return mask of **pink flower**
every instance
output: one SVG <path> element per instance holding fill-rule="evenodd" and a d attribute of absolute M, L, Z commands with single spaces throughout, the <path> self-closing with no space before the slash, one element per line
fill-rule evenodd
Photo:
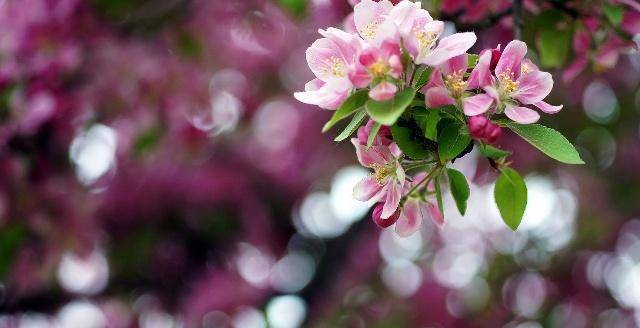
<path fill-rule="evenodd" d="M 444 217 L 440 209 L 431 201 L 424 201 L 406 194 L 410 190 L 409 188 L 422 181 L 426 175 L 424 172 L 415 176 L 412 183 L 408 183 L 404 190 L 405 196 L 407 199 L 396 222 L 395 230 L 398 235 L 402 237 L 407 237 L 419 230 L 423 220 L 430 219 L 438 226 L 441 227 L 444 225 Z"/>
<path fill-rule="evenodd" d="M 383 209 L 379 216 L 383 219 L 387 219 L 393 215 L 398 208 L 405 180 L 405 174 L 404 170 L 398 161 L 401 154 L 399 147 L 394 143 L 388 145 L 378 144 L 368 147 L 364 144 L 361 144 L 358 138 L 352 138 L 352 142 L 356 149 L 356 154 L 361 165 L 371 168 L 375 171 L 360 182 L 354 187 L 353 194 L 354 198 L 361 201 L 383 201 Z"/>
<path fill-rule="evenodd" d="M 454 104 L 461 102 L 465 115 L 472 116 L 482 114 L 486 112 L 494 102 L 492 97 L 486 94 L 474 94 L 468 91 L 480 88 L 491 84 L 491 76 L 489 70 L 492 52 L 487 50 L 480 58 L 478 63 L 471 73 L 467 81 L 465 78 L 468 67 L 468 56 L 465 54 L 454 57 L 439 66 L 433 71 L 429 81 L 422 91 L 425 95 L 425 102 L 427 106 L 431 108 Z"/>
<path fill-rule="evenodd" d="M 542 71 L 529 60 L 524 58 L 527 51 L 527 46 L 523 41 L 513 40 L 506 46 L 496 66 L 492 85 L 483 88 L 498 104 L 499 108 L 503 106 L 505 115 L 515 121 L 522 124 L 528 124 L 536 122 L 540 118 L 539 113 L 523 105 L 532 105 L 544 112 L 550 114 L 556 113 L 562 109 L 562 105 L 554 106 L 543 101 L 553 88 L 553 80 L 551 74 Z"/>
<path fill-rule="evenodd" d="M 373 145 L 381 145 L 388 146 L 393 142 L 391 138 L 391 129 L 387 126 L 381 126 L 373 142 Z M 376 122 L 370 119 L 365 126 L 358 129 L 357 134 L 357 138 L 360 145 L 366 145 L 368 141 L 368 138 L 372 128 L 375 123 Z"/>
<path fill-rule="evenodd" d="M 333 110 L 339 107 L 346 99 L 353 88 L 353 85 L 348 76 L 348 68 L 353 65 L 359 52 L 363 46 L 363 42 L 356 36 L 334 28 L 330 28 L 326 30 L 319 30 L 319 33 L 325 37 L 317 40 L 306 51 L 307 62 L 310 68 L 317 78 L 306 84 L 304 92 L 298 92 L 294 94 L 295 98 L 303 103 L 315 105 L 325 109 L 329 109 Z"/>
<path fill-rule="evenodd" d="M 437 42 L 444 29 L 444 22 L 433 20 L 429 13 L 425 10 L 421 8 L 420 2 L 413 2 L 405 0 L 396 5 L 389 13 L 389 20 L 394 22 L 403 41 L 404 46 L 415 62 L 417 64 L 423 64 L 435 66 L 440 64 L 453 57 L 463 54 L 476 42 L 476 37 L 473 32 L 457 33 L 443 38 Z"/>
<path fill-rule="evenodd" d="M 400 48 L 397 43 L 389 39 L 384 41 L 380 47 L 368 47 L 360 53 L 358 60 L 352 68 L 349 74 L 349 78 L 354 85 L 359 88 L 364 88 L 373 83 L 376 86 L 370 90 L 369 95 L 373 100 L 382 101 L 390 99 L 394 96 L 398 89 L 396 85 L 387 80 L 399 79 L 403 71 Z"/>
<path fill-rule="evenodd" d="M 396 210 L 391 216 L 385 219 L 381 217 L 382 212 L 384 207 L 384 203 L 377 203 L 372 213 L 372 218 L 375 223 L 381 228 L 387 228 L 395 223 L 399 219 L 400 215 L 400 210 Z"/>
<path fill-rule="evenodd" d="M 383 0 L 378 2 L 370 0 L 363 0 L 354 6 L 354 21 L 356 29 L 361 37 L 371 45 L 378 46 L 384 41 L 388 39 L 397 40 L 398 38 L 397 29 L 393 22 L 387 19 L 387 16 L 394 7 L 392 3 L 387 0 Z"/>
<path fill-rule="evenodd" d="M 469 119 L 468 125 L 470 134 L 472 138 L 483 141 L 489 143 L 493 143 L 501 136 L 502 132 L 500 127 L 492 123 L 490 120 L 483 116 L 479 115 L 480 116 L 474 116 Z"/>

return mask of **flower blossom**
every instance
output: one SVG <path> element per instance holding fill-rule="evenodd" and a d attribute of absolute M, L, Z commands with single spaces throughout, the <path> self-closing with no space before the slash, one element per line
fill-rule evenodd
<path fill-rule="evenodd" d="M 562 105 L 554 106 L 543 101 L 551 91 L 553 86 L 553 80 L 550 73 L 540 71 L 538 67 L 529 60 L 524 58 L 527 51 L 527 46 L 523 41 L 514 40 L 509 43 L 501 54 L 496 66 L 491 86 L 484 87 L 485 91 L 494 98 L 501 113 L 503 106 L 505 115 L 512 120 L 522 124 L 528 124 L 536 122 L 540 116 L 537 112 L 525 106 L 532 105 L 544 112 L 550 114 L 556 113 L 562 109 Z M 487 74 L 485 66 L 480 66 L 486 71 L 481 74 Z"/>
<path fill-rule="evenodd" d="M 402 73 L 403 69 L 401 58 L 400 46 L 390 39 L 383 42 L 380 47 L 369 47 L 362 51 L 357 61 L 349 74 L 349 78 L 354 85 L 359 88 L 364 88 L 372 84 L 376 85 L 369 91 L 369 96 L 376 101 L 383 101 L 391 99 L 399 89 L 392 81 L 399 79 Z"/>
<path fill-rule="evenodd" d="M 325 109 L 335 110 L 344 102 L 353 88 L 353 84 L 348 77 L 348 68 L 353 65 L 359 52 L 363 46 L 362 40 L 356 36 L 334 28 L 330 28 L 326 30 L 319 30 L 319 32 L 324 38 L 316 40 L 306 52 L 307 61 L 309 66 L 316 78 L 305 85 L 305 91 L 295 93 L 294 97 L 298 100 L 304 103 L 318 106 Z"/>
<path fill-rule="evenodd" d="M 376 141 L 370 148 L 363 142 L 362 138 L 354 138 L 350 140 L 355 147 L 358 160 L 361 165 L 373 169 L 374 172 L 362 180 L 354 187 L 353 194 L 354 198 L 360 201 L 383 201 L 383 206 L 380 216 L 383 219 L 387 219 L 393 215 L 398 208 L 402 195 L 403 187 L 405 183 L 405 172 L 398 160 L 402 153 L 398 146 L 394 142 L 388 143 L 386 137 L 380 136 L 380 138 L 376 137 Z M 357 135 L 360 136 L 368 133 L 364 132 Z M 367 129 L 366 126 L 359 129 Z"/>
<path fill-rule="evenodd" d="M 436 226 L 441 227 L 444 225 L 444 217 L 440 209 L 435 205 L 433 200 L 423 200 L 408 194 L 411 189 L 410 188 L 420 184 L 427 175 L 423 172 L 413 177 L 412 181 L 405 186 L 404 195 L 406 197 L 406 201 L 403 206 L 396 222 L 395 229 L 396 233 L 402 237 L 407 237 L 419 230 L 422 224 L 423 220 L 431 219 Z M 431 190 L 433 190 L 433 186 L 431 186 Z"/>
<path fill-rule="evenodd" d="M 467 54 L 460 55 L 452 58 L 436 68 L 432 73 L 429 81 L 422 91 L 425 95 L 425 102 L 427 106 L 432 108 L 447 105 L 452 105 L 461 102 L 464 113 L 468 116 L 473 116 L 485 113 L 493 103 L 493 98 L 486 94 L 474 94 L 469 91 L 490 85 L 491 81 L 488 70 L 491 60 L 491 52 L 485 52 L 480 58 L 478 63 L 466 80 L 465 77 L 468 67 L 468 58 Z"/>
<path fill-rule="evenodd" d="M 421 3 L 405 0 L 396 5 L 389 13 L 388 19 L 394 22 L 402 39 L 404 46 L 416 64 L 424 64 L 432 66 L 440 65 L 447 60 L 453 57 L 463 54 L 474 45 L 477 39 L 474 32 L 456 33 L 438 40 L 444 31 L 444 23 L 433 19 L 427 11 L 421 8 Z"/>

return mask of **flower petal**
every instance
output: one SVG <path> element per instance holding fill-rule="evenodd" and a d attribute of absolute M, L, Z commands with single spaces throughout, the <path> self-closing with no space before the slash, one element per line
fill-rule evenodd
<path fill-rule="evenodd" d="M 515 74 L 515 77 L 518 77 L 520 73 L 522 60 L 523 60 L 525 56 L 527 51 L 527 47 L 525 43 L 521 41 L 517 40 L 513 40 L 506 46 L 499 60 L 495 69 L 496 76 L 503 73 L 510 74 Z"/>
<path fill-rule="evenodd" d="M 490 96 L 486 94 L 479 94 L 471 97 L 467 97 L 463 99 L 463 110 L 466 116 L 474 116 L 482 114 L 486 112 L 490 108 L 493 103 L 494 99 Z"/>
<path fill-rule="evenodd" d="M 402 196 L 402 186 L 396 181 L 389 181 L 388 184 L 388 189 L 386 193 L 386 197 L 381 215 L 381 218 L 385 219 L 393 215 L 398 208 L 401 196 Z"/>
<path fill-rule="evenodd" d="M 455 100 L 449 96 L 448 90 L 443 87 L 431 87 L 433 88 L 423 89 L 425 96 L 425 104 L 430 108 L 434 108 L 443 106 L 448 105 L 455 104 Z"/>
<path fill-rule="evenodd" d="M 468 66 L 468 56 L 465 52 L 464 54 L 453 57 L 446 61 L 440 66 L 443 75 L 450 75 L 458 73 L 466 73 Z"/>
<path fill-rule="evenodd" d="M 370 43 L 377 45 L 386 38 L 391 31 L 395 28 L 395 24 L 390 21 L 387 22 L 385 17 L 393 8 L 393 4 L 387 0 L 385 0 L 378 2 L 370 0 L 362 0 L 361 2 L 354 6 L 354 22 L 357 30 L 361 37 Z"/>
<path fill-rule="evenodd" d="M 372 147 L 370 148 L 365 145 L 360 144 L 357 138 L 352 138 L 351 141 L 356 149 L 356 153 L 358 160 L 360 164 L 366 167 L 370 167 L 375 164 L 380 165 L 385 165 L 388 163 L 383 156 L 379 151 L 379 147 Z"/>
<path fill-rule="evenodd" d="M 427 211 L 432 220 L 438 227 L 442 227 L 445 223 L 444 219 L 444 215 L 443 215 L 441 210 L 435 205 L 431 203 L 427 203 L 426 208 Z"/>
<path fill-rule="evenodd" d="M 377 198 L 375 201 L 379 200 L 382 195 L 381 191 L 383 186 L 379 184 L 373 175 L 368 176 L 356 184 L 353 189 L 353 198 L 360 201 L 368 201 L 372 199 Z"/>
<path fill-rule="evenodd" d="M 485 51 L 480 57 L 477 64 L 472 71 L 468 80 L 468 89 L 473 89 L 482 88 L 488 86 L 492 84 L 492 79 L 490 69 L 492 55 L 492 51 Z"/>
<path fill-rule="evenodd" d="M 548 114 L 554 114 L 560 111 L 563 107 L 563 105 L 554 106 L 543 101 L 542 101 L 532 104 L 537 107 L 542 111 Z"/>
<path fill-rule="evenodd" d="M 395 95 L 398 90 L 397 86 L 394 84 L 386 81 L 380 83 L 373 88 L 369 92 L 369 97 L 374 100 L 379 101 L 384 101 L 392 99 Z"/>
<path fill-rule="evenodd" d="M 435 66 L 443 63 L 450 58 L 460 55 L 464 53 L 475 44 L 477 38 L 474 32 L 466 32 L 464 33 L 456 33 L 441 39 L 435 49 L 424 58 L 423 63 L 429 65 Z"/>
<path fill-rule="evenodd" d="M 309 82 L 305 85 L 305 92 L 298 92 L 294 93 L 294 97 L 299 101 L 303 103 L 319 106 L 319 107 L 324 109 L 335 110 L 348 98 L 349 93 L 349 89 L 342 89 L 343 86 L 338 83 L 325 83 L 317 79 Z"/>
<path fill-rule="evenodd" d="M 396 223 L 395 230 L 398 235 L 402 237 L 407 237 L 411 235 L 420 229 L 422 222 L 422 218 L 423 214 L 420 207 L 421 207 L 416 200 L 408 200 L 405 204 L 402 210 L 400 217 Z"/>
<path fill-rule="evenodd" d="M 524 104 L 532 104 L 540 101 L 546 98 L 553 88 L 553 80 L 551 74 L 547 72 L 537 71 L 533 71 L 522 75 L 518 80 L 519 86 L 517 90 L 513 93 L 512 97 Z"/>
<path fill-rule="evenodd" d="M 541 116 L 535 111 L 531 109 L 525 107 L 507 106 L 504 113 L 508 117 L 514 121 L 523 124 L 528 124 L 535 123 Z"/>

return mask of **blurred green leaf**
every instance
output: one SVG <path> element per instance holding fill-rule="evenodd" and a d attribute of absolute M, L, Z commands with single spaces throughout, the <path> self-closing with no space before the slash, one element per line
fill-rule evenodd
<path fill-rule="evenodd" d="M 622 6 L 605 3 L 603 6 L 603 11 L 608 20 L 615 26 L 619 26 L 623 19 L 624 14 L 624 10 Z"/>
<path fill-rule="evenodd" d="M 133 149 L 136 156 L 140 156 L 145 154 L 152 150 L 157 144 L 162 134 L 162 128 L 155 126 L 143 132 L 139 135 L 135 141 Z"/>
<path fill-rule="evenodd" d="M 393 99 L 384 102 L 380 102 L 370 99 L 365 106 L 370 117 L 377 122 L 389 126 L 393 125 L 404 112 L 406 108 L 410 105 L 414 98 L 415 94 L 415 90 L 412 88 L 408 88 L 398 92 Z"/>
<path fill-rule="evenodd" d="M 498 159 L 503 158 L 508 156 L 512 153 L 511 152 L 500 149 L 487 144 L 478 144 L 478 149 L 483 156 L 493 159 Z"/>
<path fill-rule="evenodd" d="M 307 0 L 278 0 L 279 5 L 297 17 L 301 17 L 305 14 L 307 6 Z"/>
<path fill-rule="evenodd" d="M 516 170 L 506 167 L 500 170 L 503 171 L 495 184 L 494 191 L 494 196 L 496 204 L 504 221 L 511 229 L 515 231 L 521 223 L 527 204 L 527 189 L 524 181 L 520 176 Z"/>
<path fill-rule="evenodd" d="M 24 241 L 27 235 L 27 231 L 24 227 L 17 225 L 13 225 L 8 227 L 3 227 L 0 231 L 0 278 L 4 277 L 9 271 L 14 259 L 18 248 Z"/>
<path fill-rule="evenodd" d="M 564 64 L 568 57 L 571 49 L 572 33 L 572 24 L 568 23 L 569 18 L 557 11 L 553 10 L 542 13 L 536 19 L 537 32 L 536 43 L 540 59 L 541 65 L 545 67 L 560 67 Z"/>

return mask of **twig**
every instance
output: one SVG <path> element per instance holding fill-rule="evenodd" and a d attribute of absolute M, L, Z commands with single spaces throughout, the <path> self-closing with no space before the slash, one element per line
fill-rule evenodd
<path fill-rule="evenodd" d="M 513 10 L 514 32 L 514 38 L 521 41 L 522 37 L 523 22 L 522 17 L 522 0 L 514 0 L 513 3 Z"/>

